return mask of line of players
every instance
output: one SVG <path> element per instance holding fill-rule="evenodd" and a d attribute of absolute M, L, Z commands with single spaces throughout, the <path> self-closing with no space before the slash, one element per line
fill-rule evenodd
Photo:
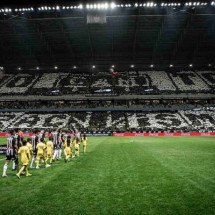
<path fill-rule="evenodd" d="M 17 177 L 20 178 L 20 175 L 25 172 L 26 177 L 32 175 L 28 171 L 28 166 L 30 162 L 30 168 L 35 168 L 34 164 L 36 164 L 36 169 L 40 169 L 40 161 L 42 160 L 46 168 L 52 164 L 52 161 L 58 160 L 62 158 L 62 151 L 64 151 L 65 158 L 65 162 L 69 161 L 71 157 L 79 156 L 79 150 L 81 141 L 83 145 L 83 151 L 85 154 L 88 141 L 86 135 L 81 136 L 81 135 L 76 128 L 75 130 L 73 139 L 67 131 L 60 130 L 54 129 L 46 142 L 45 138 L 45 134 L 44 130 L 36 130 L 31 138 L 24 139 L 22 130 L 15 130 L 10 131 L 10 135 L 7 139 L 6 161 L 3 167 L 3 172 L 2 177 L 7 177 L 7 172 L 8 166 L 11 160 L 13 162 L 12 169 L 17 171 Z M 19 169 L 19 156 L 20 154 L 20 159 L 22 163 L 21 169 Z"/>

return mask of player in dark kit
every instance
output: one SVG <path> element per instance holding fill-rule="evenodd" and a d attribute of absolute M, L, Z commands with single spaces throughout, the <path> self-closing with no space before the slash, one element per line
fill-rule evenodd
<path fill-rule="evenodd" d="M 59 140 L 59 131 L 58 133 L 57 129 L 55 129 L 51 132 L 51 136 L 53 140 L 54 147 L 54 151 L 53 160 L 58 160 L 59 156 L 60 145 Z"/>
<path fill-rule="evenodd" d="M 71 137 L 68 130 L 65 130 L 62 135 L 62 139 L 65 145 L 65 143 L 66 143 L 68 138 L 72 138 Z"/>
<path fill-rule="evenodd" d="M 63 140 L 63 136 L 64 134 L 62 130 L 63 129 L 60 129 L 58 135 L 58 141 L 59 147 L 58 154 L 58 158 L 61 159 L 62 155 Z"/>
<path fill-rule="evenodd" d="M 81 140 L 81 133 L 77 130 L 79 129 L 74 129 L 74 140 L 77 139 L 78 139 L 79 143 Z"/>
<path fill-rule="evenodd" d="M 39 137 L 39 141 L 43 138 L 44 140 L 45 136 L 45 131 L 43 130 L 41 130 L 38 135 Z"/>
<path fill-rule="evenodd" d="M 11 160 L 15 161 L 15 166 L 18 166 L 18 156 L 15 155 L 18 155 L 18 150 L 17 139 L 15 137 L 15 133 L 13 129 L 11 132 L 10 130 L 10 135 L 7 139 L 7 144 L 6 157 L 6 161 L 4 166 L 3 167 L 3 172 L 2 177 L 7 177 L 7 172 L 8 166 Z"/>
<path fill-rule="evenodd" d="M 19 134 L 19 129 L 15 129 L 15 135 L 14 133 L 15 143 L 18 149 L 22 146 L 22 139 L 20 135 Z M 19 164 L 18 160 L 19 162 L 18 157 L 18 151 L 19 150 L 15 151 L 13 162 L 13 165 L 12 170 L 15 170 L 19 171 Z"/>
<path fill-rule="evenodd" d="M 33 165 L 36 159 L 37 154 L 37 150 L 36 146 L 37 148 L 37 143 L 40 142 L 39 131 L 40 130 L 35 130 L 34 135 L 32 137 L 32 142 L 33 154 L 30 166 L 30 168 L 34 168 Z"/>
<path fill-rule="evenodd" d="M 22 139 L 19 133 L 19 129 L 15 129 L 15 133 L 14 137 L 15 137 L 18 148 L 20 148 L 22 145 Z"/>

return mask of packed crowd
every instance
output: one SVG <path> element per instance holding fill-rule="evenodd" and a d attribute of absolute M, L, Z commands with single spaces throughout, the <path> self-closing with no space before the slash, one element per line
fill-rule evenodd
<path fill-rule="evenodd" d="M 23 73 L 15 74 L 4 74 L 0 81 L 0 95 L 47 95 L 51 96 L 56 95 L 64 95 L 68 94 L 72 95 L 79 94 L 85 95 L 90 94 L 115 94 L 119 95 L 132 94 L 140 95 L 151 94 L 168 94 L 195 93 L 213 93 L 215 84 L 215 73 L 212 71 L 178 71 L 173 72 L 157 71 L 141 71 L 137 72 L 124 72 L 115 77 L 105 73 L 91 74 L 55 73 L 47 73 L 35 74 L 29 73 L 21 74 Z"/>
<path fill-rule="evenodd" d="M 67 128 L 69 129 L 73 127 L 78 128 L 82 132 L 101 132 L 136 131 L 155 131 L 153 132 L 162 131 L 213 131 L 215 127 L 215 109 L 198 109 L 194 110 L 163 111 L 116 111 L 84 112 L 43 113 L 12 112 L 0 112 L 0 127 L 3 132 L 11 128 L 21 128 L 29 131 L 33 128 L 53 129 L 57 124 L 59 128 Z"/>
<path fill-rule="evenodd" d="M 76 128 L 73 139 L 70 135 L 68 131 L 53 129 L 47 141 L 44 130 L 35 130 L 33 135 L 25 139 L 21 130 L 10 130 L 10 135 L 7 139 L 6 154 L 6 160 L 3 170 L 2 177 L 7 177 L 7 173 L 8 167 L 12 160 L 12 170 L 16 170 L 17 172 L 16 176 L 20 179 L 21 175 L 31 176 L 28 169 L 30 163 L 30 169 L 34 168 L 39 169 L 41 165 L 41 160 L 46 168 L 51 166 L 53 162 L 62 159 L 62 154 L 64 154 L 65 162 L 69 162 L 71 158 L 79 157 L 80 145 L 82 142 L 83 149 L 83 153 L 86 153 L 87 143 L 88 145 L 88 139 L 84 133 L 82 138 L 80 133 Z M 19 160 L 21 160 L 22 165 L 20 169 Z"/>
<path fill-rule="evenodd" d="M 5 109 L 26 109 L 24 110 L 33 109 L 50 109 L 50 108 L 58 110 L 59 109 L 72 109 L 95 108 L 93 109 L 102 108 L 139 108 L 137 107 L 153 109 L 154 108 L 170 108 L 170 109 L 174 107 L 179 109 L 184 107 L 191 108 L 197 108 L 211 106 L 215 106 L 215 100 L 211 99 L 200 99 L 202 100 L 196 99 L 170 99 L 172 100 L 166 99 L 153 99 L 149 100 L 145 99 L 133 99 L 121 100 L 117 99 L 97 100 L 92 100 L 86 99 L 88 100 L 57 100 L 59 101 L 48 100 L 40 101 L 42 100 L 34 101 L 36 100 L 30 101 L 0 101 L 0 109 L 4 110 Z"/>

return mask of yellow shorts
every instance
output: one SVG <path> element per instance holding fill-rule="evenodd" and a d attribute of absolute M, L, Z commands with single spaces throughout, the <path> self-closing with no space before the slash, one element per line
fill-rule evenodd
<path fill-rule="evenodd" d="M 41 159 L 45 159 L 45 155 L 44 154 L 42 155 L 43 154 L 39 154 L 38 153 L 37 158 Z"/>
<path fill-rule="evenodd" d="M 47 156 L 48 157 L 52 157 L 52 153 L 48 153 Z"/>
<path fill-rule="evenodd" d="M 29 161 L 28 159 L 24 159 L 22 160 L 21 161 L 23 166 L 24 166 L 28 165 Z"/>
<path fill-rule="evenodd" d="M 71 150 L 65 150 L 65 154 L 67 155 L 71 155 Z"/>

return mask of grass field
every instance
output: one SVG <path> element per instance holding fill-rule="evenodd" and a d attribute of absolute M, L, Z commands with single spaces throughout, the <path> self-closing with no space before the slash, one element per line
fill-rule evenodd
<path fill-rule="evenodd" d="M 16 178 L 10 167 L 7 178 L 0 178 L 0 215 L 35 214 L 53 214 L 57 215 L 74 214 L 138 214 L 161 215 L 215 215 L 215 137 L 137 137 L 133 138 L 117 137 L 91 137 L 87 154 L 81 156 L 67 164 L 62 161 L 56 162 L 49 168 L 42 168 L 38 170 L 31 170 L 32 176 L 28 177 L 23 176 L 20 180 Z M 5 160 L 0 160 L 0 168 L 1 170 Z"/>

